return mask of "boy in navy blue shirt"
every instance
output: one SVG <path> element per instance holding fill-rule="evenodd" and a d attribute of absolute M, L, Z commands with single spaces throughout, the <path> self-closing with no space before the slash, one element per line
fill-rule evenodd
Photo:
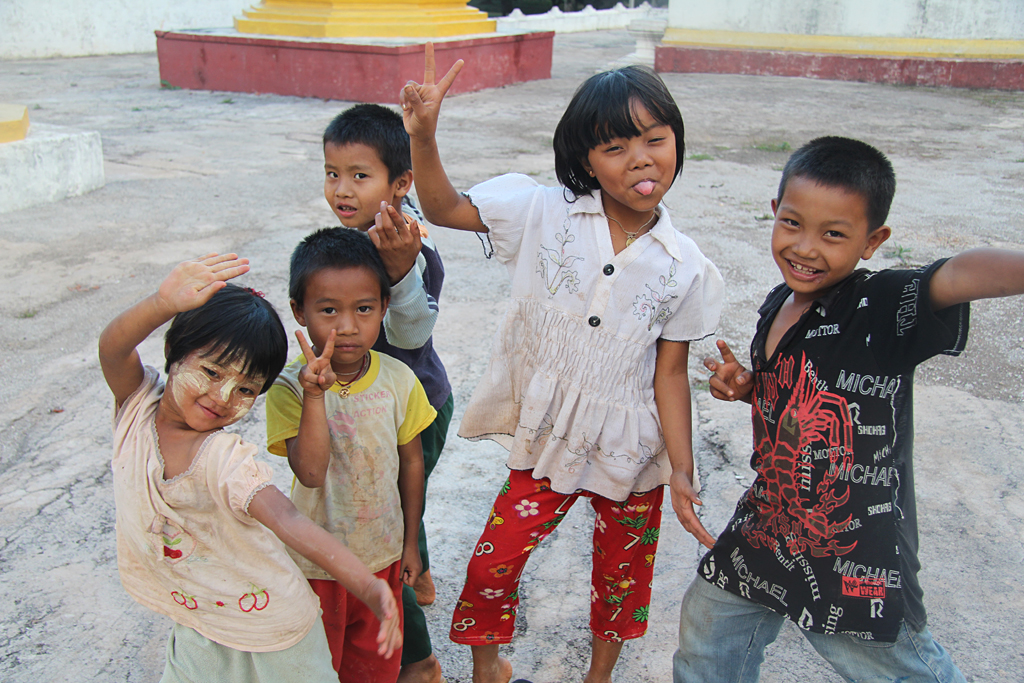
<path fill-rule="evenodd" d="M 432 331 L 438 314 L 445 269 L 437 249 L 421 224 L 423 217 L 407 196 L 413 182 L 409 142 L 401 114 L 377 104 L 362 104 L 351 107 L 334 118 L 323 134 L 325 169 L 324 197 L 344 226 L 368 233 L 384 261 L 391 284 L 391 299 L 374 350 L 398 359 L 410 367 L 420 381 L 438 417 L 421 434 L 425 479 L 432 473 L 444 446 L 454 405 L 450 384 L 444 367 L 432 346 Z M 432 648 L 421 605 L 433 603 L 435 591 L 430 573 L 425 530 L 421 521 L 419 543 L 423 571 L 413 588 L 406 586 L 402 594 L 405 614 L 402 668 L 398 683 L 440 683 L 442 670 Z"/>
<path fill-rule="evenodd" d="M 811 645 L 847 680 L 964 681 L 948 654 L 929 634 L 917 573 L 920 568 L 912 460 L 912 383 L 915 366 L 936 354 L 959 355 L 966 342 L 971 300 L 1024 293 L 1024 253 L 993 249 L 975 249 L 915 270 L 855 271 L 861 259 L 868 259 L 892 233 L 884 224 L 895 189 L 895 175 L 886 157 L 864 142 L 830 136 L 814 140 L 792 154 L 771 207 L 775 215 L 771 250 L 785 281 L 766 297 L 751 347 L 752 372 L 742 367 L 721 340 L 722 362 L 707 360 L 714 397 L 752 403 L 755 480 L 716 542 L 701 526 L 694 532 L 709 548 L 683 601 L 674 673 L 676 683 L 757 681 L 765 647 L 774 641 L 785 617 L 795 621 Z"/>

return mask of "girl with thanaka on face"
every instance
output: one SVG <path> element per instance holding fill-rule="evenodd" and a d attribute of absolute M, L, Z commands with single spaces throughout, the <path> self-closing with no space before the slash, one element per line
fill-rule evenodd
<path fill-rule="evenodd" d="M 113 475 L 117 523 L 118 567 L 123 586 L 137 602 L 174 620 L 162 681 L 229 680 L 236 681 L 336 681 L 315 595 L 285 550 L 284 544 L 324 568 L 372 608 L 382 621 L 377 637 L 379 652 L 387 658 L 402 643 L 397 608 L 391 591 L 336 539 L 302 515 L 272 483 L 269 466 L 253 460 L 258 448 L 223 430 L 246 416 L 257 396 L 270 387 L 286 361 L 288 340 L 276 311 L 258 293 L 225 282 L 248 271 L 248 261 L 234 256 L 213 254 L 177 265 L 155 293 L 117 316 L 100 335 L 99 352 L 102 370 L 115 399 Z M 143 365 L 136 347 L 161 325 L 173 319 L 166 335 L 166 382 L 155 368 Z"/>
<path fill-rule="evenodd" d="M 435 135 L 441 101 L 463 65 L 461 60 L 435 85 L 432 45 L 427 46 L 424 84 L 408 83 L 401 96 L 418 195 L 426 218 L 436 225 L 487 234 L 497 258 L 509 268 L 513 298 L 494 343 L 490 363 L 464 415 L 459 434 L 470 439 L 491 438 L 508 448 L 510 475 L 498 495 L 470 563 L 450 634 L 453 641 L 473 646 L 474 683 L 508 683 L 512 665 L 499 656 L 499 644 L 511 642 L 519 599 L 518 580 L 532 550 L 556 527 L 577 497 L 588 497 L 596 511 L 591 588 L 592 658 L 586 682 L 608 682 L 624 641 L 645 634 L 664 485 L 669 484 L 673 507 L 684 527 L 707 545 L 712 540 L 697 520 L 687 363 L 689 342 L 711 334 L 717 325 L 723 289 L 720 273 L 690 239 L 675 231 L 662 200 L 681 170 L 684 150 L 682 116 L 662 80 L 647 68 L 629 67 L 592 76 L 578 88 L 554 134 L 555 168 L 561 187 L 543 187 L 525 175 L 510 174 L 481 183 L 462 195 L 453 188 L 440 161 Z"/>

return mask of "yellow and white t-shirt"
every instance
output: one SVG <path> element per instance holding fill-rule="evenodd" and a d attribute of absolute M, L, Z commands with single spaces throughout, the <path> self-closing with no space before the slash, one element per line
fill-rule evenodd
<path fill-rule="evenodd" d="M 324 487 L 312 489 L 294 481 L 291 498 L 297 508 L 340 540 L 375 573 L 401 559 L 404 534 L 404 520 L 398 485 L 399 460 L 397 446 L 407 444 L 437 417 L 419 381 L 406 365 L 388 356 L 371 351 L 369 369 L 363 377 L 347 387 L 349 395 L 343 399 L 336 384 L 324 397 L 331 439 L 331 459 Z M 287 456 L 286 441 L 298 434 L 302 405 L 302 390 L 297 377 L 306 360 L 301 356 L 283 370 L 267 395 L 268 450 L 275 455 Z M 307 578 L 332 579 L 331 575 L 293 552 L 293 558 Z"/>

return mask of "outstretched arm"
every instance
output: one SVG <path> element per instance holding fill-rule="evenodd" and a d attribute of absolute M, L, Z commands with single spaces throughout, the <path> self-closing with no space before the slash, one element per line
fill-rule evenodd
<path fill-rule="evenodd" d="M 248 260 L 238 258 L 236 254 L 219 255 L 215 253 L 181 263 L 173 269 L 156 292 L 119 315 L 101 333 L 99 341 L 99 358 L 105 379 L 113 393 L 118 407 L 139 387 L 143 378 L 143 368 L 136 347 L 156 329 L 179 313 L 202 306 L 231 279 L 249 271 Z"/>
<path fill-rule="evenodd" d="M 327 531 L 317 525 L 297 510 L 289 499 L 274 486 L 267 486 L 254 495 L 248 507 L 249 514 L 269 529 L 291 548 L 326 571 L 372 610 L 381 623 L 377 637 L 378 653 L 388 659 L 403 640 L 398 624 L 398 608 L 388 583 L 373 575 L 363 563 L 345 546 Z"/>
<path fill-rule="evenodd" d="M 936 270 L 931 279 L 929 292 L 932 309 L 938 311 L 953 305 L 986 298 L 993 298 L 1024 294 L 1024 252 L 987 248 L 980 248 L 967 251 L 952 257 Z"/>
<path fill-rule="evenodd" d="M 425 49 L 425 66 L 423 83 L 408 82 L 403 88 L 400 98 L 405 126 L 410 138 L 410 146 L 415 184 L 420 205 L 427 220 L 436 225 L 476 232 L 487 232 L 487 227 L 482 223 L 478 211 L 466 197 L 455 190 L 445 172 L 439 156 L 435 135 L 441 102 L 463 66 L 463 60 L 457 61 L 439 83 L 435 84 L 435 65 L 433 43 L 427 42 Z"/>
<path fill-rule="evenodd" d="M 709 378 L 710 392 L 712 396 L 720 400 L 731 401 L 740 400 L 751 404 L 751 392 L 753 388 L 753 373 L 742 366 L 736 359 L 733 353 L 725 341 L 718 339 L 716 343 L 722 357 L 721 363 L 709 357 L 704 359 L 704 366 L 714 374 Z"/>
<path fill-rule="evenodd" d="M 692 505 L 703 505 L 692 485 L 694 466 L 692 447 L 692 412 L 688 373 L 688 342 L 675 342 L 659 339 L 657 343 L 657 353 L 654 380 L 655 401 L 658 409 L 663 434 L 672 470 L 670 477 L 670 495 L 673 508 L 682 526 L 706 547 L 712 547 L 715 539 L 705 530 Z"/>

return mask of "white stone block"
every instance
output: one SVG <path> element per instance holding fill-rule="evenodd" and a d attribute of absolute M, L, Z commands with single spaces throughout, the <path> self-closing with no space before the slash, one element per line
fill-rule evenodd
<path fill-rule="evenodd" d="M 83 131 L 32 122 L 26 139 L 0 144 L 0 214 L 87 193 L 103 186 L 105 182 L 101 138 L 98 132 Z"/>

